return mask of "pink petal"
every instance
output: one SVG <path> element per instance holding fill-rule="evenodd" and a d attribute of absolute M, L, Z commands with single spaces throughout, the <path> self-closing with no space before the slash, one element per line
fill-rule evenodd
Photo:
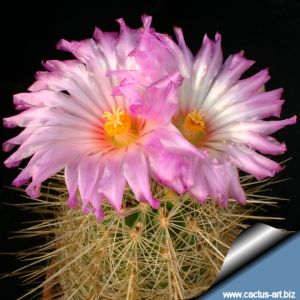
<path fill-rule="evenodd" d="M 96 59 L 90 60 L 89 64 L 92 63 L 95 67 L 98 63 L 99 68 L 98 69 L 99 74 L 105 70 L 113 69 L 117 69 L 119 64 L 119 61 L 117 56 L 116 49 L 118 41 L 118 33 L 116 32 L 104 32 L 100 29 L 96 27 L 93 36 L 96 46 L 99 50 L 99 52 L 103 54 L 106 59 L 107 63 L 103 62 L 103 59 Z M 99 66 L 103 64 L 104 68 Z M 98 70 L 94 68 L 93 70 L 95 71 Z M 100 80 L 103 79 L 101 75 Z"/>
<path fill-rule="evenodd" d="M 24 111 L 17 115 L 3 119 L 4 125 L 5 127 L 12 128 L 17 126 L 22 127 L 40 127 L 53 126 L 74 127 L 78 127 L 84 130 L 87 129 L 92 131 L 97 131 L 98 127 L 95 123 L 88 122 L 80 117 L 75 115 L 70 114 L 62 109 L 54 107 L 40 107 L 38 108 L 32 108 L 28 110 Z"/>
<path fill-rule="evenodd" d="M 160 204 L 158 200 L 154 198 L 151 193 L 149 181 L 149 175 L 148 166 L 145 158 L 143 154 L 138 147 L 134 149 L 130 149 L 126 154 L 124 158 L 124 163 L 123 167 L 124 171 L 124 176 L 135 195 L 138 200 L 144 202 L 148 202 L 153 208 L 158 208 Z"/>
<path fill-rule="evenodd" d="M 183 46 L 185 52 L 183 52 L 169 36 L 164 34 L 156 33 L 155 36 L 167 46 L 168 50 L 171 53 L 166 53 L 172 61 L 166 60 L 160 62 L 162 63 L 167 65 L 162 65 L 161 68 L 165 68 L 166 70 L 170 70 L 175 67 L 175 62 L 177 62 L 177 67 L 183 77 L 189 77 L 192 67 L 192 60 L 191 62 L 192 57 L 187 57 L 184 55 L 191 55 L 190 51 L 186 46 L 181 32 L 179 28 L 178 31 L 180 42 L 182 42 L 181 46 Z"/>
<path fill-rule="evenodd" d="M 99 213 L 100 211 L 102 200 L 102 196 L 98 192 L 98 190 L 103 173 L 103 169 L 104 169 L 102 157 L 98 154 L 87 156 L 82 159 L 79 165 L 78 172 L 78 183 L 82 201 L 82 208 L 84 212 L 89 210 L 88 204 L 91 204 L 93 209 L 94 207 Z"/>
<path fill-rule="evenodd" d="M 36 75 L 37 81 L 28 89 L 31 91 L 39 91 L 45 89 L 49 89 L 55 91 L 67 91 L 73 99 L 75 99 L 79 104 L 92 112 L 102 113 L 102 112 L 110 107 L 108 100 L 111 100 L 111 84 L 108 78 L 106 78 L 106 67 L 104 59 L 100 57 L 96 57 L 93 61 L 97 65 L 91 64 L 85 65 L 81 62 L 76 60 L 59 61 L 53 60 L 44 62 L 44 66 L 51 72 L 37 72 Z M 91 76 L 91 72 L 95 72 L 95 76 Z"/>
<path fill-rule="evenodd" d="M 228 91 L 237 81 L 241 76 L 254 62 L 246 59 L 240 54 L 236 54 L 228 57 L 228 58 L 225 62 L 220 70 L 220 72 L 216 75 L 215 80 L 211 85 L 210 89 L 205 98 L 201 102 L 201 106 L 197 106 L 205 111 L 209 109 L 214 106 L 218 99 Z M 200 104 L 200 102 L 197 103 Z"/>
<path fill-rule="evenodd" d="M 142 18 L 143 26 L 145 31 L 149 31 L 151 29 L 152 17 L 148 15 L 144 14 L 143 16 L 142 14 L 141 20 Z"/>
<path fill-rule="evenodd" d="M 179 46 L 183 54 L 186 66 L 187 66 L 188 70 L 190 70 L 192 69 L 193 61 L 193 56 L 190 50 L 186 45 L 182 31 L 182 29 L 178 27 L 175 27 L 174 30 Z"/>
<path fill-rule="evenodd" d="M 102 220 L 104 216 L 104 213 L 101 206 L 102 204 L 102 199 L 101 195 L 97 191 L 98 188 L 99 178 L 101 174 L 101 160 L 99 156 L 93 159 L 89 157 L 84 157 L 80 160 L 77 160 L 67 165 L 65 169 L 65 179 L 69 194 L 68 204 L 70 208 L 76 208 L 78 204 L 76 193 L 79 185 L 79 187 L 82 199 L 82 209 L 85 213 L 89 212 L 93 212 L 98 220 Z M 91 208 L 90 209 L 89 204 L 91 204 Z"/>
<path fill-rule="evenodd" d="M 184 138 L 177 128 L 173 125 L 170 125 L 158 128 L 157 128 L 153 135 L 155 138 L 159 138 L 162 143 L 165 147 L 182 155 L 185 153 L 186 154 L 190 154 L 195 157 L 198 158 L 205 158 L 207 154 L 205 150 L 201 150 L 197 148 L 194 146 Z"/>
<path fill-rule="evenodd" d="M 195 58 L 193 70 L 191 76 L 191 88 L 193 92 L 187 104 L 183 99 L 183 110 L 187 109 L 189 111 L 196 107 L 201 107 L 202 102 L 205 98 L 205 97 L 211 86 L 211 85 L 221 66 L 223 57 L 221 47 L 221 36 L 216 33 L 215 42 L 211 41 L 205 34 L 202 46 Z M 184 106 L 187 105 L 187 107 Z"/>
<path fill-rule="evenodd" d="M 78 186 L 78 162 L 76 161 L 66 165 L 64 174 L 65 176 L 65 181 L 68 191 L 69 194 L 68 199 L 68 206 L 71 208 L 76 208 L 78 204 L 77 198 L 76 194 Z"/>
<path fill-rule="evenodd" d="M 102 111 L 100 111 L 93 107 L 93 109 L 89 108 L 89 106 L 81 101 L 77 101 L 68 95 L 60 92 L 45 90 L 35 92 L 18 94 L 14 96 L 14 102 L 26 106 L 33 108 L 41 108 L 46 106 L 50 108 L 59 108 L 65 112 L 69 114 L 77 117 L 85 121 L 98 126 L 99 122 L 99 115 L 102 115 Z"/>
<path fill-rule="evenodd" d="M 173 59 L 169 52 L 168 47 L 163 43 L 157 37 L 151 30 L 144 30 L 144 32 L 140 35 L 139 39 L 139 43 L 135 49 L 130 55 L 134 57 L 137 64 L 142 72 L 148 76 L 144 76 L 149 79 L 149 84 L 158 80 L 165 76 L 172 70 L 176 67 Z"/>
<path fill-rule="evenodd" d="M 32 175 L 31 174 L 32 169 L 35 164 L 38 163 L 39 160 L 44 154 L 43 150 L 38 152 L 36 152 L 30 160 L 26 167 L 21 171 L 17 177 L 13 180 L 12 185 L 18 187 L 22 186 L 23 185 L 28 182 Z"/>
<path fill-rule="evenodd" d="M 207 143 L 211 146 L 216 149 L 226 152 L 229 156 L 231 161 L 240 169 L 254 176 L 259 180 L 261 180 L 267 177 L 271 177 L 275 175 L 275 173 L 279 172 L 282 168 L 279 164 L 266 157 L 261 155 L 250 149 L 244 146 L 240 146 L 236 145 L 234 146 L 229 144 L 213 143 Z"/>
<path fill-rule="evenodd" d="M 93 38 L 96 42 L 97 46 L 105 55 L 109 60 L 112 65 L 112 66 L 116 66 L 117 62 L 117 58 L 115 54 L 115 51 L 118 40 L 118 33 L 116 32 L 104 32 L 100 29 L 96 27 L 93 36 Z"/>
<path fill-rule="evenodd" d="M 121 210 L 122 206 L 123 193 L 125 188 L 126 181 L 123 175 L 122 168 L 122 158 L 119 155 L 113 158 L 107 158 L 104 168 L 103 175 L 101 179 L 98 191 L 108 200 L 115 210 Z"/>
<path fill-rule="evenodd" d="M 221 111 L 230 106 L 234 104 L 238 103 L 242 101 L 246 101 L 247 99 L 260 92 L 260 91 L 264 85 L 270 78 L 269 73 L 268 75 L 268 70 L 263 70 L 248 78 L 240 80 L 232 87 L 222 96 L 217 99 L 214 104 L 209 107 L 206 107 L 206 112 L 208 113 L 211 111 Z"/>
<path fill-rule="evenodd" d="M 236 167 L 229 163 L 224 163 L 224 168 L 226 169 L 227 175 L 226 175 L 229 180 L 229 196 L 236 200 L 237 201 L 241 204 L 246 204 L 246 198 L 245 193 L 242 187 L 240 182 L 240 178 L 238 170 Z"/>
<path fill-rule="evenodd" d="M 281 108 L 284 102 L 283 100 L 279 100 L 281 93 L 281 89 L 259 94 L 252 97 L 246 101 L 242 101 L 223 110 L 217 113 L 212 111 L 210 114 L 209 124 L 210 130 L 215 130 L 222 127 L 229 125 L 230 123 L 250 120 L 254 120 L 261 119 L 273 116 L 280 117 Z"/>
<path fill-rule="evenodd" d="M 31 156 L 39 149 L 44 145 L 39 142 L 39 141 L 38 137 L 40 132 L 42 132 L 42 130 L 37 130 L 29 136 L 23 144 L 19 147 L 17 151 L 16 151 L 7 159 L 4 161 L 5 166 L 9 168 L 18 166 L 19 164 L 22 160 Z"/>
<path fill-rule="evenodd" d="M 39 197 L 39 188 L 37 189 L 40 185 L 44 181 L 60 171 L 64 168 L 66 164 L 70 162 L 77 157 L 77 153 L 71 150 L 72 151 L 64 152 L 60 144 L 56 146 L 51 148 L 47 151 L 45 153 L 33 167 L 32 166 L 31 173 L 32 180 L 26 190 L 26 191 L 30 196 L 34 198 Z M 33 191 L 33 193 L 30 192 Z"/>
<path fill-rule="evenodd" d="M 167 128 L 161 128 L 154 132 L 148 139 L 145 145 L 145 151 L 149 161 L 152 174 L 165 185 L 175 190 L 180 194 L 186 191 L 189 187 L 193 185 L 193 178 L 195 170 L 191 163 L 192 157 L 195 164 L 197 159 L 205 156 L 204 154 L 194 147 L 188 142 L 182 136 L 172 125 Z"/>
<path fill-rule="evenodd" d="M 210 140 L 215 142 L 222 141 L 231 141 L 244 144 L 248 146 L 253 149 L 260 151 L 261 153 L 268 154 L 276 155 L 284 153 L 286 151 L 286 147 L 284 143 L 280 144 L 274 138 L 262 136 L 260 134 L 247 130 L 249 131 L 243 131 L 227 133 L 215 133 Z"/>
<path fill-rule="evenodd" d="M 224 169 L 223 165 L 213 160 L 208 160 L 207 162 L 199 163 L 197 172 L 204 174 L 209 190 L 209 194 L 212 199 L 216 201 L 219 205 L 223 206 L 227 205 L 228 201 L 229 191 L 228 192 L 229 186 L 229 180 L 228 175 Z"/>
<path fill-rule="evenodd" d="M 132 114 L 140 116 L 146 119 L 150 119 L 156 123 L 161 124 L 170 123 L 171 119 L 174 115 L 178 108 L 177 97 L 177 93 L 176 86 L 181 83 L 181 77 L 178 72 L 174 70 L 165 78 L 159 81 L 154 83 L 150 86 L 145 88 L 138 86 L 134 83 L 129 83 L 121 85 L 117 88 L 117 92 L 123 94 L 129 101 L 129 107 Z M 137 87 L 138 89 L 134 88 Z"/>
<path fill-rule="evenodd" d="M 182 159 L 176 154 L 166 150 L 166 149 L 158 139 L 154 139 L 148 143 L 146 147 L 147 155 L 150 166 L 151 172 L 155 179 L 162 183 L 162 184 L 171 188 L 178 192 L 180 195 L 186 191 L 186 187 L 185 187 L 181 177 L 180 170 L 182 166 Z"/>
<path fill-rule="evenodd" d="M 216 161 L 211 154 L 206 160 L 200 160 L 197 166 L 197 172 L 195 178 L 195 182 L 193 186 L 189 191 L 200 203 L 204 203 L 209 196 L 216 201 L 217 201 L 219 205 L 224 206 L 228 205 L 228 199 L 231 197 L 243 204 L 244 204 L 246 200 L 244 192 L 240 184 L 239 175 L 236 167 L 225 161 Z"/>
<path fill-rule="evenodd" d="M 12 150 L 15 146 L 20 145 L 23 143 L 34 133 L 35 129 L 33 128 L 25 128 L 20 134 L 15 137 L 10 139 L 7 141 L 3 143 L 3 151 L 8 152 Z"/>
<path fill-rule="evenodd" d="M 247 130 L 251 131 L 256 132 L 262 135 L 269 135 L 285 127 L 285 126 L 295 124 L 297 120 L 296 116 L 290 117 L 292 118 L 282 120 L 274 121 L 273 120 L 269 121 L 258 120 L 252 121 L 236 122 L 218 129 L 218 133 L 226 133 L 233 134 L 236 132 L 244 131 Z"/>
<path fill-rule="evenodd" d="M 58 144 L 47 148 L 47 144 L 42 150 L 36 152 L 26 167 L 13 182 L 14 185 L 18 186 L 22 185 L 30 179 L 31 176 L 32 180 L 26 189 L 26 193 L 33 198 L 39 197 L 40 184 L 64 168 L 64 166 L 73 160 L 78 154 L 70 149 L 68 152 L 64 151 L 62 145 Z"/>
<path fill-rule="evenodd" d="M 97 51 L 96 45 L 94 41 L 92 39 L 88 39 L 80 41 L 72 41 L 70 42 L 66 40 L 62 39 L 58 42 L 57 47 L 57 49 L 63 51 L 70 52 L 80 61 L 85 63 L 89 60 L 95 56 L 95 51 Z"/>
<path fill-rule="evenodd" d="M 194 184 L 189 190 L 189 191 L 193 197 L 195 197 L 200 203 L 204 204 L 207 200 L 210 193 L 209 188 L 209 186 L 206 177 L 204 173 L 200 171 L 202 169 L 198 169 L 200 170 L 195 174 L 194 183 Z M 197 164 L 197 168 L 198 166 L 200 164 Z"/>
<path fill-rule="evenodd" d="M 118 54 L 119 60 L 124 61 L 125 61 L 127 57 L 135 48 L 137 43 L 139 30 L 134 30 L 130 28 L 127 26 L 122 18 L 118 19 L 117 20 L 117 21 L 120 25 L 120 32 L 117 43 L 116 48 L 116 50 Z"/>

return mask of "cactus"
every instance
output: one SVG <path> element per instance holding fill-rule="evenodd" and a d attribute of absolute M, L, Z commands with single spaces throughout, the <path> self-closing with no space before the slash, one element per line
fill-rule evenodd
<path fill-rule="evenodd" d="M 57 174 L 43 189 L 42 198 L 30 204 L 35 210 L 48 216 L 20 233 L 24 236 L 47 236 L 47 244 L 26 251 L 21 254 L 21 259 L 32 255 L 34 260 L 28 267 L 24 283 L 44 279 L 21 298 L 34 294 L 43 293 L 43 299 L 72 299 L 76 300 L 97 299 L 124 299 L 128 300 L 147 299 L 189 299 L 203 293 L 212 285 L 218 274 L 230 246 L 239 233 L 248 226 L 244 221 L 250 218 L 262 218 L 254 215 L 255 211 L 265 205 L 272 205 L 277 198 L 263 196 L 261 193 L 271 181 L 256 183 L 251 176 L 242 177 L 242 184 L 248 198 L 247 205 L 242 206 L 231 200 L 227 207 L 221 208 L 211 199 L 204 205 L 199 204 L 187 194 L 180 195 L 152 181 L 152 192 L 161 203 L 159 210 L 152 209 L 148 204 L 138 202 L 129 188 L 125 191 L 122 211 L 116 212 L 108 203 L 104 204 L 105 218 L 102 222 L 97 221 L 93 214 L 82 214 L 81 210 L 69 209 L 65 201 L 67 196 L 63 175 Z M 17 275 L 24 269 L 13 272 Z M 42 263 L 43 267 L 33 267 Z"/>

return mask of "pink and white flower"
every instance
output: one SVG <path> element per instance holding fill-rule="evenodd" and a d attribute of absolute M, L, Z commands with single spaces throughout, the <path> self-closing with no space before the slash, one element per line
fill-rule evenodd
<path fill-rule="evenodd" d="M 30 86 L 29 92 L 14 95 L 14 104 L 21 114 L 3 119 L 6 127 L 24 127 L 23 132 L 3 144 L 4 151 L 9 151 L 16 145 L 20 146 L 5 162 L 6 167 L 17 167 L 22 160 L 31 157 L 27 165 L 13 182 L 16 187 L 31 181 L 25 191 L 32 197 L 39 197 L 41 183 L 64 168 L 66 184 L 69 192 L 69 206 L 74 207 L 78 204 L 77 191 L 80 191 L 83 212 L 93 211 L 100 220 L 103 216 L 102 203 L 106 198 L 116 210 L 121 210 L 123 193 L 127 182 L 139 201 L 146 202 L 157 208 L 160 202 L 151 195 L 149 180 L 150 176 L 181 193 L 192 184 L 190 177 L 184 175 L 187 171 L 183 162 L 193 155 L 201 157 L 192 145 L 186 141 L 172 123 L 172 117 L 178 110 L 176 88 L 182 81 L 182 77 L 175 69 L 159 77 L 152 73 L 150 66 L 147 74 L 142 75 L 146 81 L 149 74 L 152 83 L 141 87 L 129 96 L 143 104 L 143 114 L 139 113 L 141 106 L 130 106 L 130 102 L 116 89 L 121 83 L 119 78 L 113 74 L 117 70 L 139 72 L 137 63 L 131 56 L 141 45 L 142 36 L 150 34 L 155 42 L 166 48 L 154 35 L 154 31 L 150 28 L 151 18 L 143 17 L 143 28 L 135 30 L 128 28 L 122 19 L 118 20 L 120 24 L 120 33 L 109 33 L 96 29 L 93 39 L 69 42 L 64 40 L 59 42 L 58 49 L 72 52 L 76 59 L 64 61 L 46 61 L 43 65 L 47 70 L 36 74 L 36 81 Z M 130 78 L 125 85 L 130 87 Z"/>
<path fill-rule="evenodd" d="M 221 46 L 221 36 L 217 33 L 214 42 L 205 36 L 200 50 L 194 58 L 185 43 L 181 29 L 175 28 L 178 45 L 167 35 L 155 33 L 156 38 L 163 42 L 167 49 L 160 45 L 161 53 L 165 53 L 164 61 L 149 47 L 150 43 L 145 39 L 143 46 L 135 50 L 135 56 L 141 72 L 146 71 L 151 64 L 156 80 L 177 66 L 184 79 L 183 83 L 179 88 L 179 109 L 173 117 L 173 122 L 187 140 L 193 144 L 198 151 L 205 151 L 207 155 L 206 159 L 196 161 L 186 173 L 195 174 L 193 186 L 188 191 L 202 203 L 209 197 L 213 198 L 222 206 L 227 204 L 230 197 L 241 203 L 246 203 L 245 194 L 240 184 L 238 168 L 253 175 L 259 180 L 272 176 L 283 168 L 279 164 L 263 154 L 270 154 L 275 155 L 283 153 L 286 149 L 285 144 L 278 142 L 269 135 L 286 126 L 296 122 L 296 116 L 283 120 L 263 120 L 270 117 L 280 117 L 281 107 L 284 101 L 281 99 L 282 89 L 264 91 L 264 85 L 270 78 L 267 69 L 245 79 L 240 79 L 241 75 L 255 62 L 245 58 L 242 53 L 230 55 L 224 63 Z M 128 77 L 136 75 L 128 71 Z M 148 56 L 148 62 L 142 58 Z M 147 39 L 154 39 L 150 35 Z M 140 80 L 138 75 L 136 80 Z"/>

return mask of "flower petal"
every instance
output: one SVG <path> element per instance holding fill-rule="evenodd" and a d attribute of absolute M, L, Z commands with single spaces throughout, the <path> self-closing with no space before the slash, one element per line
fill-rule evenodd
<path fill-rule="evenodd" d="M 228 154 L 232 163 L 236 165 L 240 169 L 246 172 L 255 176 L 259 181 L 267 177 L 272 177 L 278 172 L 283 169 L 279 164 L 266 157 L 261 155 L 257 153 L 253 150 L 247 147 L 239 145 L 235 145 L 218 143 L 209 143 L 209 145 L 216 149 L 223 151 Z"/>
<path fill-rule="evenodd" d="M 121 155 L 114 157 L 110 157 L 106 160 L 105 164 L 102 178 L 101 178 L 98 191 L 102 195 L 107 199 L 115 210 L 121 210 L 122 206 L 123 193 L 125 188 L 126 181 L 124 177 L 122 169 L 123 169 L 122 160 L 123 160 Z"/>
<path fill-rule="evenodd" d="M 215 100 L 214 104 L 209 107 L 206 107 L 206 113 L 208 113 L 212 110 L 217 111 L 222 111 L 226 108 L 239 102 L 244 101 L 253 96 L 261 91 L 265 84 L 270 78 L 268 70 L 263 70 L 248 78 L 240 80 L 235 84 L 222 96 Z"/>
<path fill-rule="evenodd" d="M 148 139 L 145 145 L 145 149 L 149 161 L 152 174 L 161 182 L 165 185 L 175 190 L 181 194 L 193 185 L 194 170 L 194 165 L 191 164 L 192 162 L 196 164 L 197 159 L 205 157 L 205 153 L 201 152 L 190 144 L 187 140 L 185 140 L 179 132 L 172 125 L 167 128 L 161 128 L 154 132 L 152 134 Z"/>
<path fill-rule="evenodd" d="M 15 137 L 10 139 L 7 141 L 3 143 L 2 148 L 3 146 L 3 151 L 8 152 L 12 150 L 15 146 L 20 145 L 26 141 L 35 131 L 35 130 L 36 129 L 28 127 L 30 128 L 25 128 L 22 132 Z"/>
<path fill-rule="evenodd" d="M 210 108 L 215 105 L 219 98 L 227 92 L 237 81 L 241 76 L 254 62 L 243 57 L 241 53 L 229 56 L 216 76 L 214 82 L 212 83 L 208 92 L 204 99 L 201 101 L 201 110 L 206 111 Z M 200 103 L 198 101 L 198 106 Z M 197 107 L 200 108 L 200 106 Z"/>
<path fill-rule="evenodd" d="M 97 213 L 96 215 L 100 217 L 102 215 L 101 211 L 102 196 L 98 192 L 100 180 L 102 178 L 104 166 L 100 154 L 93 154 L 95 155 L 90 155 L 83 158 L 80 163 L 78 169 L 78 183 L 82 201 L 82 208 L 83 212 L 88 212 L 88 211 L 96 209 Z M 91 208 L 89 207 L 90 203 L 92 206 Z"/>
<path fill-rule="evenodd" d="M 186 45 L 182 31 L 182 29 L 178 27 L 175 27 L 174 30 L 179 46 L 183 54 L 185 62 L 186 65 L 188 70 L 191 70 L 193 65 L 193 56 L 190 50 Z M 179 65 L 183 65 L 183 62 L 182 64 Z M 181 67 L 180 70 L 182 70 Z"/>
<path fill-rule="evenodd" d="M 126 154 L 124 158 L 124 163 L 123 167 L 124 171 L 124 176 L 135 195 L 137 200 L 144 202 L 148 202 L 153 208 L 158 208 L 160 204 L 158 200 L 154 198 L 151 193 L 149 181 L 149 174 L 147 162 L 143 153 L 136 146 L 134 149 L 130 149 Z"/>
<path fill-rule="evenodd" d="M 69 195 L 68 198 L 68 206 L 71 208 L 76 208 L 78 204 L 76 193 L 78 188 L 78 160 L 74 162 L 68 163 L 65 168 L 65 172 L 64 173 L 65 177 L 65 181 Z"/>
<path fill-rule="evenodd" d="M 210 154 L 207 159 L 199 162 L 197 166 L 197 172 L 195 178 L 195 182 L 193 186 L 189 191 L 200 203 L 204 203 L 209 196 L 216 201 L 220 205 L 225 207 L 228 203 L 228 199 L 231 197 L 236 200 L 241 204 L 245 204 L 246 200 L 244 192 L 241 186 L 238 172 L 237 168 L 228 162 L 224 160 L 219 162 Z"/>
<path fill-rule="evenodd" d="M 231 197 L 237 201 L 241 204 L 246 204 L 246 198 L 245 193 L 241 185 L 240 180 L 238 169 L 236 167 L 229 163 L 224 163 L 224 167 L 226 171 L 226 176 L 229 180 L 229 197 Z"/>
<path fill-rule="evenodd" d="M 162 183 L 162 184 L 171 188 L 180 194 L 184 193 L 187 190 L 183 183 L 180 172 L 178 172 L 182 166 L 182 159 L 176 154 L 166 150 L 166 149 L 158 139 L 154 139 L 148 143 L 146 147 L 147 155 L 150 166 L 151 172 L 155 179 Z"/>
<path fill-rule="evenodd" d="M 138 86 L 138 90 L 135 88 L 136 84 L 129 83 L 121 85 L 117 88 L 117 92 L 123 94 L 129 101 L 129 108 L 132 114 L 136 116 L 139 116 L 145 119 L 150 119 L 157 123 L 162 124 L 170 123 L 172 118 L 178 109 L 177 95 L 177 91 L 176 87 L 180 84 L 182 78 L 178 72 L 174 70 L 174 72 L 172 72 L 165 78 L 160 81 L 154 83 L 150 86 L 146 87 L 142 87 Z"/>
<path fill-rule="evenodd" d="M 288 125 L 292 125 L 296 123 L 298 117 L 294 116 L 292 117 L 287 119 L 275 121 L 271 120 L 270 121 L 256 120 L 251 121 L 235 122 L 223 127 L 218 129 L 218 133 L 227 133 L 232 134 L 235 132 L 245 131 L 247 130 L 251 131 L 256 132 L 264 136 L 269 135 L 283 128 Z"/>
<path fill-rule="evenodd" d="M 184 103 L 186 99 L 183 99 L 182 105 L 183 110 L 187 109 L 189 111 L 196 107 L 201 107 L 202 102 L 207 94 L 215 77 L 219 71 L 221 66 L 223 57 L 221 47 L 221 36 L 217 33 L 215 37 L 215 42 L 211 41 L 205 34 L 203 41 L 202 46 L 195 58 L 193 69 L 191 75 L 191 84 L 190 88 L 192 93 L 188 103 Z"/>
<path fill-rule="evenodd" d="M 281 108 L 284 102 L 283 100 L 279 100 L 283 90 L 279 89 L 259 94 L 258 94 L 250 98 L 246 101 L 242 101 L 227 108 L 219 112 L 211 112 L 209 116 L 209 126 L 211 130 L 215 130 L 222 127 L 234 122 L 262 119 L 273 116 L 279 117 L 281 112 Z"/>
<path fill-rule="evenodd" d="M 33 198 L 39 197 L 39 192 L 42 182 L 49 178 L 64 168 L 66 164 L 70 163 L 74 159 L 77 157 L 77 153 L 71 150 L 67 152 L 63 150 L 63 146 L 58 144 L 53 146 L 49 149 L 44 149 L 39 152 L 43 153 L 35 163 L 30 165 L 26 167 L 28 173 L 32 179 L 31 183 L 30 183 L 26 189 L 26 193 Z"/>
<path fill-rule="evenodd" d="M 262 136 L 259 134 L 249 130 L 247 131 L 243 131 L 227 133 L 221 133 L 217 132 L 209 139 L 214 142 L 221 141 L 231 141 L 244 144 L 249 147 L 256 150 L 260 151 L 261 153 L 268 154 L 276 155 L 284 153 L 286 151 L 286 147 L 284 143 L 278 143 L 275 138 Z"/>

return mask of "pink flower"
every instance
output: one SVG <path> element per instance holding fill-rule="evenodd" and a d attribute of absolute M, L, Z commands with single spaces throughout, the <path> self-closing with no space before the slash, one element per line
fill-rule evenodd
<path fill-rule="evenodd" d="M 132 53 L 141 46 L 141 37 L 146 34 L 152 35 L 154 41 L 166 48 L 154 35 L 154 31 L 150 27 L 151 18 L 143 17 L 144 28 L 134 30 L 127 27 L 122 19 L 118 20 L 120 24 L 120 33 L 106 33 L 96 28 L 93 39 L 69 42 L 63 40 L 59 42 L 58 48 L 73 53 L 76 59 L 64 61 L 46 61 L 43 65 L 48 71 L 36 73 L 37 81 L 29 88 L 30 92 L 14 95 L 14 103 L 21 114 L 3 119 L 6 127 L 24 127 L 23 132 L 3 144 L 4 151 L 8 151 L 17 145 L 21 145 L 5 162 L 6 167 L 16 167 L 24 159 L 31 157 L 27 165 L 13 182 L 14 186 L 20 186 L 32 179 L 25 191 L 32 197 L 39 197 L 41 183 L 64 168 L 65 179 L 69 194 L 69 205 L 74 208 L 77 204 L 77 189 L 80 192 L 83 212 L 93 211 L 100 220 L 103 216 L 102 203 L 106 198 L 116 210 L 122 209 L 122 196 L 127 182 L 139 201 L 147 202 L 157 209 L 159 202 L 151 194 L 149 180 L 151 176 L 179 192 L 184 192 L 187 186 L 191 185 L 183 163 L 188 157 L 198 155 L 193 146 L 188 143 L 172 123 L 172 117 L 178 109 L 176 87 L 183 81 L 176 69 L 159 77 L 147 86 L 142 86 L 130 95 L 135 100 L 136 106 L 130 106 L 128 101 L 115 88 L 122 82 L 112 73 L 117 70 L 130 70 L 135 73 L 139 72 L 137 63 L 132 57 Z M 121 83 L 129 88 L 133 81 L 128 80 Z M 139 112 L 141 108 L 138 103 L 143 103 L 143 116 Z M 156 75 L 151 74 L 153 80 Z"/>
<path fill-rule="evenodd" d="M 281 100 L 282 89 L 265 92 L 264 86 L 270 77 L 266 69 L 246 79 L 240 79 L 241 75 L 255 62 L 243 57 L 243 53 L 231 54 L 223 64 L 221 44 L 221 36 L 217 33 L 214 42 L 205 35 L 202 47 L 195 57 L 191 53 L 185 43 L 181 29 L 175 28 L 178 45 L 166 35 L 155 33 L 155 37 L 164 43 L 165 47 L 160 44 L 160 53 L 166 53 L 163 60 L 147 46 L 151 45 L 145 40 L 143 46 L 135 50 L 135 56 L 141 72 L 147 70 L 149 65 L 152 66 L 152 73 L 156 75 L 155 80 L 177 67 L 184 78 L 184 82 L 179 89 L 179 109 L 173 117 L 173 123 L 180 130 L 184 137 L 200 151 L 206 151 L 207 155 L 206 159 L 197 161 L 189 167 L 187 173 L 195 174 L 194 183 L 188 191 L 201 202 L 205 202 L 208 197 L 215 199 L 221 206 L 226 205 L 229 198 L 233 198 L 241 203 L 245 203 L 245 197 L 244 192 L 240 185 L 238 169 L 253 175 L 260 180 L 273 175 L 282 169 L 280 165 L 264 155 L 269 154 L 275 155 L 283 153 L 286 149 L 285 144 L 278 142 L 269 135 L 286 126 L 296 122 L 296 117 L 284 120 L 262 120 L 271 117 L 279 117 L 284 100 Z M 145 64 L 144 56 L 148 56 L 148 63 Z M 127 76 L 134 76 L 129 71 Z M 150 35 L 147 39 L 155 39 Z"/>

